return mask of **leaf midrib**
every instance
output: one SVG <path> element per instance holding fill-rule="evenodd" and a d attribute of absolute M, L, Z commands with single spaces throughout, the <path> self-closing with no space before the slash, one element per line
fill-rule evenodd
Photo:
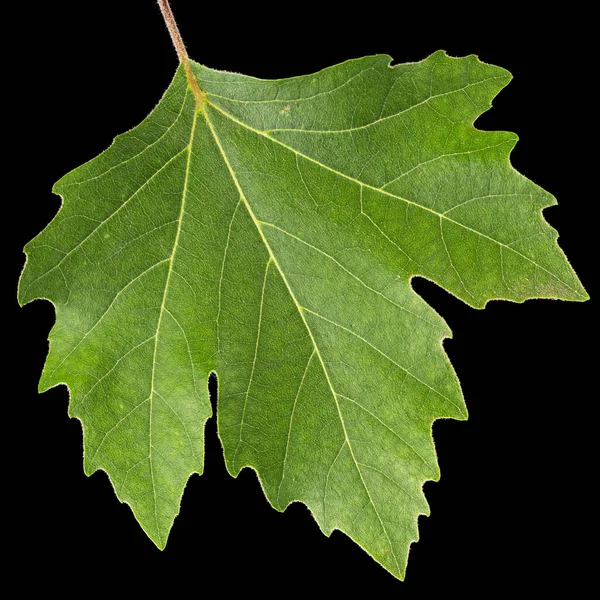
<path fill-rule="evenodd" d="M 255 215 L 251 206 L 247 199 L 236 175 L 211 121 L 206 109 L 203 113 L 206 121 L 238 192 L 265 246 L 271 261 L 277 268 L 292 300 L 302 320 L 312 342 L 313 349 L 320 361 L 326 380 L 334 401 L 346 443 L 370 503 L 376 515 L 388 542 L 396 567 L 398 574 L 402 573 L 395 550 L 383 521 L 380 516 L 362 474 L 359 463 L 356 459 L 350 441 L 334 387 L 330 379 L 329 374 L 311 329 L 303 313 L 303 307 L 299 304 L 283 270 L 279 264 L 261 227 L 259 221 Z"/>

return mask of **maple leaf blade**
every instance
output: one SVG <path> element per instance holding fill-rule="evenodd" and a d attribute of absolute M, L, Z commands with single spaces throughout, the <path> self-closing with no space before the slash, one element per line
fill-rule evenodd
<path fill-rule="evenodd" d="M 471 125 L 511 76 L 472 57 L 452 59 L 438 52 L 420 63 L 389 67 L 389 57 L 377 56 L 347 62 L 309 76 L 269 82 L 192 65 L 207 99 L 197 106 L 181 67 L 153 114 L 98 157 L 67 175 L 54 188 L 65 200 L 55 220 L 25 248 L 28 258 L 18 289 L 21 304 L 41 296 L 54 302 L 57 316 L 40 390 L 65 382 L 71 391 L 70 414 L 83 422 L 86 474 L 103 468 L 150 538 L 164 548 L 188 476 L 203 471 L 204 425 L 211 413 L 206 380 L 212 371 L 219 376 L 218 428 L 229 472 L 236 476 L 246 465 L 256 470 L 268 499 L 280 511 L 296 500 L 309 506 L 323 532 L 344 531 L 396 577 L 403 578 L 410 544 L 418 539 L 417 516 L 430 512 L 422 490 L 424 482 L 440 477 L 430 427 L 436 418 L 467 418 L 460 386 L 441 344 L 451 333 L 445 322 L 410 286 L 413 275 L 425 276 L 478 308 L 494 297 L 521 301 L 529 297 L 588 298 L 540 213 L 555 199 L 514 171 L 507 158 L 517 137 L 503 132 L 479 132 Z"/>

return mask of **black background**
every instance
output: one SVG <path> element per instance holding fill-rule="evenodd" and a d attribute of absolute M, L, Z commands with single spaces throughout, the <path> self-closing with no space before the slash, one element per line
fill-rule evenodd
<path fill-rule="evenodd" d="M 469 422 L 438 421 L 433 428 L 442 474 L 441 482 L 425 484 L 433 516 L 420 519 L 421 541 L 412 547 L 405 583 L 398 582 L 339 531 L 325 538 L 304 505 L 293 505 L 283 515 L 269 507 L 253 471 L 245 469 L 236 481 L 227 475 L 212 419 L 207 426 L 206 474 L 190 479 L 165 552 L 159 552 L 141 531 L 127 506 L 118 503 L 105 473 L 83 476 L 81 426 L 67 417 L 68 394 L 64 385 L 38 396 L 36 388 L 47 350 L 46 336 L 55 319 L 52 305 L 42 301 L 18 309 L 14 294 L 24 258 L 20 248 L 50 221 L 60 204 L 50 191 L 55 180 L 108 147 L 115 135 L 133 127 L 151 111 L 170 82 L 177 62 L 156 3 L 149 0 L 47 3 L 15 16 L 27 42 L 11 48 L 10 99 L 15 107 L 8 124 L 18 125 L 8 178 L 17 185 L 9 200 L 17 212 L 11 224 L 4 224 L 12 239 L 10 287 L 13 368 L 4 377 L 16 384 L 4 400 L 11 412 L 3 427 L 17 434 L 8 451 L 10 537 L 6 545 L 14 560 L 37 564 L 57 559 L 66 567 L 83 559 L 94 573 L 143 564 L 131 577 L 157 579 L 156 563 L 193 566 L 192 589 L 207 590 L 214 581 L 222 592 L 261 591 L 267 595 L 299 592 L 429 594 L 441 590 L 485 597 L 492 591 L 575 590 L 589 575 L 593 560 L 586 547 L 596 505 L 590 483 L 596 470 L 591 459 L 598 426 L 591 415 L 598 395 L 592 389 L 592 312 L 595 299 L 583 304 L 538 299 L 520 304 L 492 301 L 484 311 L 473 310 L 428 281 L 414 280 L 415 289 L 444 316 L 455 335 L 444 343 L 461 381 L 470 415 Z M 589 15 L 567 11 L 529 16 L 513 7 L 495 5 L 477 13 L 463 4 L 440 10 L 431 6 L 391 9 L 370 2 L 325 13 L 326 4 L 280 2 L 271 8 L 174 0 L 172 4 L 191 57 L 209 66 L 270 79 L 305 74 L 353 57 L 386 52 L 399 62 L 420 60 L 441 47 L 454 56 L 472 54 L 510 70 L 515 78 L 477 123 L 479 128 L 515 131 L 521 139 L 512 155 L 513 166 L 558 197 L 560 205 L 543 212 L 560 234 L 560 244 L 592 297 L 591 263 L 596 252 L 590 206 L 597 203 L 597 170 L 585 149 L 594 121 L 590 84 L 598 74 L 587 49 Z"/>

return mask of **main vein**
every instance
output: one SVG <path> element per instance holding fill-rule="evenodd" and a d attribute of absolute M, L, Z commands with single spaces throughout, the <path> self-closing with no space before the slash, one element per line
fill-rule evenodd
<path fill-rule="evenodd" d="M 337 394 L 330 379 L 327 367 L 317 344 L 312 331 L 304 315 L 303 308 L 298 301 L 268 241 L 265 236 L 260 223 L 246 197 L 233 168 L 223 147 L 206 109 L 204 112 L 204 116 L 232 179 L 245 206 L 266 248 L 271 260 L 278 270 L 291 298 L 294 303 L 312 342 L 314 351 L 319 359 L 326 380 L 334 401 L 346 443 L 368 498 L 387 540 L 398 571 L 401 571 L 394 548 L 386 528 L 380 516 L 364 479 L 358 462 L 353 451 L 338 400 Z"/>

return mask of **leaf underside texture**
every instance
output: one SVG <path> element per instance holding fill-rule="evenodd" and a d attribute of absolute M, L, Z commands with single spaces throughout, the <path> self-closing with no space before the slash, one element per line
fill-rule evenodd
<path fill-rule="evenodd" d="M 439 51 L 422 62 L 390 66 L 389 56 L 372 56 L 344 63 L 311 75 L 272 82 L 191 65 L 206 101 L 198 106 L 181 67 L 156 109 L 135 129 L 118 137 L 106 152 L 62 178 L 53 188 L 65 201 L 54 221 L 26 247 L 28 259 L 18 290 L 21 304 L 40 297 L 53 301 L 57 316 L 40 391 L 65 382 L 71 391 L 70 414 L 84 424 L 84 472 L 107 471 L 119 499 L 129 504 L 141 526 L 158 547 L 164 548 L 189 474 L 203 472 L 204 424 L 212 414 L 206 379 L 216 371 L 219 384 L 218 429 L 229 473 L 236 476 L 245 465 L 255 468 L 269 502 L 280 511 L 294 501 L 306 503 L 325 535 L 341 529 L 397 578 L 403 578 L 410 544 L 418 539 L 417 518 L 429 512 L 422 484 L 440 477 L 430 428 L 436 418 L 465 419 L 467 414 L 459 384 L 441 344 L 451 333 L 442 318 L 412 290 L 410 279 L 417 274 L 434 282 L 477 309 L 491 299 L 557 298 L 583 301 L 588 297 L 555 241 L 557 235 L 540 214 L 555 198 L 512 169 L 508 156 L 517 139 L 512 133 L 478 131 L 472 124 L 510 79 L 510 73 L 472 57 L 454 59 Z"/>

